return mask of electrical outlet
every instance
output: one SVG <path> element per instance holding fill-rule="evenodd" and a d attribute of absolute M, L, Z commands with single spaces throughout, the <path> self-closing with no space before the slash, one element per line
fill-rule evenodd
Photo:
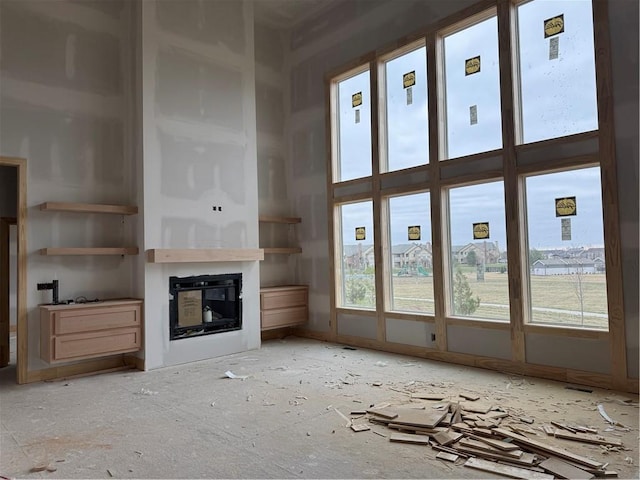
<path fill-rule="evenodd" d="M 436 335 L 435 333 L 431 333 L 431 341 L 434 342 L 436 341 Z"/>

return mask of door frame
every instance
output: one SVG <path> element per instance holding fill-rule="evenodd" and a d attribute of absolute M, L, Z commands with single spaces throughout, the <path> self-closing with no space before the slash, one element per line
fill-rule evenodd
<path fill-rule="evenodd" d="M 23 158 L 0 156 L 0 166 L 17 167 L 17 210 L 16 214 L 17 236 L 17 300 L 16 304 L 17 312 L 17 360 L 16 365 L 17 383 L 22 384 L 27 383 L 28 379 L 28 324 L 26 303 L 27 269 L 27 239 L 26 234 L 27 212 L 26 198 L 27 182 L 27 160 Z"/>
<path fill-rule="evenodd" d="M 10 357 L 10 327 L 11 323 L 10 318 L 10 285 L 11 281 L 10 254 L 10 227 L 18 222 L 15 217 L 0 217 L 0 278 L 7 278 L 7 285 L 0 288 L 0 368 L 8 365 Z"/>

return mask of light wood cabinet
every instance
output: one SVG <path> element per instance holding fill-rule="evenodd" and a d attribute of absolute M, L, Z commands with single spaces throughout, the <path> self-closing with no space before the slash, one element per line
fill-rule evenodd
<path fill-rule="evenodd" d="M 290 285 L 288 286 L 265 287 L 260 289 L 261 319 L 261 330 L 267 330 L 298 325 L 306 323 L 308 319 L 308 286 L 304 285 Z"/>
<path fill-rule="evenodd" d="M 65 362 L 139 351 L 142 346 L 142 300 L 124 299 L 83 304 L 61 305 L 40 305 L 40 354 L 42 359 L 50 363 Z"/>

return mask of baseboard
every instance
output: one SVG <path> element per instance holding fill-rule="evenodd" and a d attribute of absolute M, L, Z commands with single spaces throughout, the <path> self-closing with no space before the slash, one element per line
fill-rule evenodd
<path fill-rule="evenodd" d="M 293 334 L 293 327 L 285 327 L 281 328 L 273 329 L 261 331 L 261 340 L 264 341 L 276 339 L 281 339 L 285 337 Z"/>
<path fill-rule="evenodd" d="M 612 375 L 542 365 L 523 363 L 508 360 L 451 352 L 447 352 L 400 344 L 393 343 L 358 337 L 339 335 L 335 338 L 328 332 L 317 332 L 298 328 L 293 331 L 296 336 L 322 341 L 341 343 L 353 346 L 399 354 L 408 355 L 433 360 L 519 375 L 522 375 L 607 389 L 613 389 L 613 379 Z M 638 379 L 628 379 L 626 383 L 626 392 L 638 393 Z"/>

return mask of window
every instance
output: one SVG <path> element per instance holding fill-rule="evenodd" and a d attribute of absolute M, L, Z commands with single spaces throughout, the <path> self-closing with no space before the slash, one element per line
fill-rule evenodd
<path fill-rule="evenodd" d="M 428 133 L 426 47 L 422 47 L 385 62 L 386 108 L 385 127 L 387 171 L 392 171 L 416 166 L 428 163 Z"/>
<path fill-rule="evenodd" d="M 502 148 L 502 128 L 501 121 L 497 21 L 495 16 L 444 37 L 444 61 L 446 132 L 444 139 L 444 159 L 453 158 Z"/>
<path fill-rule="evenodd" d="M 356 70 L 351 63 L 328 82 L 333 93 L 330 101 L 331 169 L 327 195 L 334 212 L 330 234 L 334 252 L 335 301 L 331 311 L 332 327 L 353 317 L 368 317 L 369 325 L 375 325 L 379 343 L 396 327 L 407 337 L 422 330 L 409 322 L 434 323 L 426 330 L 448 333 L 437 340 L 441 350 L 463 329 L 491 329 L 502 342 L 509 337 L 514 361 L 527 360 L 524 347 L 533 335 L 577 336 L 590 339 L 619 338 L 602 332 L 621 321 L 621 269 L 615 246 L 619 243 L 615 201 L 602 202 L 601 173 L 609 188 L 604 192 L 615 192 L 616 175 L 605 148 L 614 135 L 610 125 L 598 125 L 600 105 L 608 106 L 601 118 L 609 118 L 611 105 L 597 100 L 595 48 L 607 50 L 607 31 L 594 28 L 593 16 L 606 6 L 591 0 L 497 0 L 469 5 L 467 19 L 458 14 L 409 38 L 367 53 Z M 608 142 L 587 141 L 580 133 L 595 131 Z M 381 258 L 374 257 L 374 228 L 381 241 Z M 358 315 L 341 315 L 340 309 L 362 310 Z M 612 247 L 604 254 L 604 230 Z M 607 69 L 596 72 L 609 84 Z M 513 132 L 514 138 L 503 139 L 502 132 Z M 562 213 L 556 217 L 556 201 Z M 372 338 L 370 330 L 362 337 Z"/>
<path fill-rule="evenodd" d="M 354 203 L 340 205 L 341 239 L 341 251 L 342 255 L 341 268 L 342 277 L 341 292 L 341 307 L 370 309 L 375 308 L 376 302 L 375 275 L 375 264 L 373 236 L 373 222 L 372 201 Z"/>
<path fill-rule="evenodd" d="M 389 198 L 389 223 L 390 251 L 388 252 L 390 265 L 391 303 L 391 310 L 429 314 L 434 314 L 433 271 L 431 235 L 430 204 L 429 192 L 397 196 Z"/>
<path fill-rule="evenodd" d="M 528 143 L 598 129 L 592 11 L 591 0 L 578 0 L 555 2 L 535 0 L 517 7 L 521 109 L 522 142 Z"/>
<path fill-rule="evenodd" d="M 336 181 L 346 181 L 371 175 L 371 110 L 370 79 L 368 70 L 337 83 L 338 101 L 338 167 Z"/>
<path fill-rule="evenodd" d="M 510 320 L 507 268 L 504 193 L 503 181 L 452 188 L 449 191 L 449 271 L 450 279 L 449 312 L 456 316 L 481 318 L 497 320 Z"/>
<path fill-rule="evenodd" d="M 599 167 L 530 176 L 526 178 L 527 225 L 530 298 L 530 322 L 535 323 L 548 323 L 565 326 L 607 329 L 608 325 L 605 259 Z"/>

